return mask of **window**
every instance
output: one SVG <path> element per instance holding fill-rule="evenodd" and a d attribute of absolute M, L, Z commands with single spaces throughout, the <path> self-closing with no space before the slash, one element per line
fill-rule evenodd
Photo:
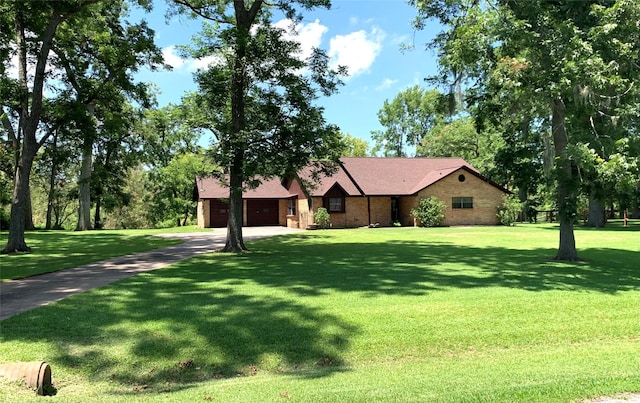
<path fill-rule="evenodd" d="M 294 199 L 290 199 L 288 202 L 288 215 L 296 215 L 296 200 Z"/>
<path fill-rule="evenodd" d="M 333 198 L 329 198 L 329 211 L 332 212 L 340 212 L 344 211 L 343 206 L 343 199 L 338 197 L 331 197 Z"/>
<path fill-rule="evenodd" d="M 471 197 L 453 197 L 452 200 L 452 208 L 455 209 L 472 209 L 473 207 L 473 198 Z"/>
<path fill-rule="evenodd" d="M 336 185 L 329 190 L 325 195 L 323 199 L 323 206 L 331 213 L 345 213 L 345 193 L 340 187 Z"/>

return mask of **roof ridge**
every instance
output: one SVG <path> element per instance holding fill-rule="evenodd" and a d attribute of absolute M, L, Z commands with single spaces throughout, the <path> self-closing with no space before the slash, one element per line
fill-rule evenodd
<path fill-rule="evenodd" d="M 363 190 L 360 186 L 355 179 L 347 169 L 342 162 L 341 160 L 339 163 L 339 164 L 349 179 L 354 185 L 358 191 L 359 191 L 362 196 L 365 196 L 365 194 Z"/>

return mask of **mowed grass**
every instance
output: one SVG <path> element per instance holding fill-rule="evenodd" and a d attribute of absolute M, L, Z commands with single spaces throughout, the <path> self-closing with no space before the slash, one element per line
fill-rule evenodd
<path fill-rule="evenodd" d="M 640 390 L 640 226 L 575 231 L 583 262 L 572 264 L 551 261 L 557 248 L 558 229 L 551 225 L 524 225 L 513 228 L 493 227 L 419 229 L 407 228 L 311 231 L 247 243 L 252 252 L 241 256 L 225 254 L 204 255 L 1 321 L 0 352 L 3 361 L 45 360 L 51 364 L 57 394 L 50 401 L 271 402 L 565 402 Z M 0 398 L 8 401 L 39 400 L 23 388 L 5 382 L 0 389 Z"/>
<path fill-rule="evenodd" d="M 157 233 L 167 232 L 194 231 L 195 226 L 157 230 L 107 230 L 78 232 L 70 231 L 28 231 L 25 235 L 27 245 L 32 248 L 32 253 L 24 254 L 0 255 L 0 281 L 22 278 L 79 266 L 90 263 L 128 254 L 150 250 L 178 243 L 181 241 L 152 236 Z M 6 245 L 8 232 L 0 232 L 0 250 Z"/>

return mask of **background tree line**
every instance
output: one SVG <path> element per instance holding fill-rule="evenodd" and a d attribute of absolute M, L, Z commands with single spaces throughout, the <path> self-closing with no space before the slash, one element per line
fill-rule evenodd
<path fill-rule="evenodd" d="M 316 48 L 307 58 L 300 58 L 300 44 L 270 23 L 275 12 L 287 17 L 294 27 L 306 9 L 331 7 L 329 0 L 265 1 L 169 0 L 170 14 L 179 14 L 203 21 L 203 31 L 181 50 L 193 58 L 215 56 L 218 61 L 194 74 L 199 90 L 185 96 L 180 104 L 156 108 L 152 88 L 133 79 L 139 68 L 168 69 L 145 21 L 131 22 L 126 18 L 132 6 L 151 10 L 151 1 L 64 0 L 53 2 L 14 1 L 0 3 L 0 136 L 0 198 L 3 226 L 8 225 L 9 237 L 5 252 L 28 251 L 23 231 L 34 227 L 79 229 L 179 225 L 193 222 L 195 204 L 192 200 L 193 178 L 199 174 L 214 174 L 229 184 L 231 213 L 227 250 L 242 251 L 241 191 L 259 184 L 259 179 L 290 174 L 311 161 L 323 161 L 316 170 L 330 172 L 341 155 L 427 156 L 462 156 L 491 179 L 514 190 L 523 203 L 557 210 L 561 226 L 558 259 L 577 260 L 573 227 L 585 205 L 590 225 L 601 226 L 604 208 L 637 209 L 640 144 L 639 30 L 640 5 L 633 0 L 545 1 L 410 0 L 417 12 L 416 30 L 436 21 L 445 28 L 428 47 L 437 50 L 440 71 L 425 84 L 408 88 L 383 105 L 377 116 L 384 129 L 372 133 L 374 148 L 325 121 L 315 99 L 338 92 L 344 68 L 330 69 L 326 53 Z M 200 142 L 203 132 L 214 138 L 205 150 Z"/>
<path fill-rule="evenodd" d="M 133 75 L 141 68 L 167 68 L 153 38 L 154 34 L 144 20 L 133 23 L 126 19 L 131 7 L 141 7 L 150 12 L 151 1 L 130 1 L 71 0 L 51 2 L 12 1 L 0 3 L 0 144 L 0 223 L 3 229 L 10 229 L 6 252 L 30 250 L 24 241 L 24 230 L 37 226 L 49 229 L 63 228 L 81 230 L 108 227 L 144 227 L 162 225 L 184 225 L 193 219 L 192 185 L 196 174 L 213 172 L 213 163 L 199 144 L 199 132 L 185 126 L 186 107 L 172 105 L 156 109 L 153 91 L 148 83 L 137 82 Z"/>

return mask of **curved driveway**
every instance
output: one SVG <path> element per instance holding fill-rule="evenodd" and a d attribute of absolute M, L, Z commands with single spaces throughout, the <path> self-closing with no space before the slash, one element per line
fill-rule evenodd
<path fill-rule="evenodd" d="M 77 294 L 144 272 L 159 269 L 174 263 L 200 254 L 213 252 L 221 249 L 226 241 L 226 230 L 208 232 L 165 234 L 157 235 L 162 237 L 182 239 L 183 243 L 159 249 L 114 258 L 77 267 L 30 277 L 23 279 L 0 282 L 0 320 L 62 299 Z M 280 227 L 243 227 L 244 241 L 302 231 L 295 229 Z"/>

